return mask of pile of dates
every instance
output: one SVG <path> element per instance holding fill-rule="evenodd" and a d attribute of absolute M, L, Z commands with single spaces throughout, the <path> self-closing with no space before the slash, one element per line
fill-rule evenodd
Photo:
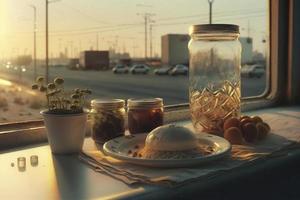
<path fill-rule="evenodd" d="M 239 118 L 234 117 L 226 119 L 221 127 L 224 134 L 224 138 L 228 140 L 231 144 L 236 144 L 241 145 L 247 143 L 245 142 L 252 143 L 262 140 L 267 136 L 270 131 L 271 130 L 269 125 L 262 120 L 263 119 L 258 116 L 243 116 Z"/>

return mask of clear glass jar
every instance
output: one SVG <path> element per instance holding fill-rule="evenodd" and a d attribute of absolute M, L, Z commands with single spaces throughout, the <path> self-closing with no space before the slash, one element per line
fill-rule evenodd
<path fill-rule="evenodd" d="M 152 99 L 130 99 L 127 101 L 128 111 L 128 128 L 130 133 L 132 134 L 143 133 L 147 133 L 151 131 L 155 128 L 159 126 L 163 125 L 163 100 L 160 98 L 154 98 Z"/>
<path fill-rule="evenodd" d="M 91 101 L 91 105 L 92 109 L 91 111 L 92 117 L 92 136 L 93 140 L 97 143 L 102 144 L 111 139 L 124 135 L 125 131 L 125 101 L 121 99 L 96 99 Z"/>
<path fill-rule="evenodd" d="M 205 24 L 201 25 L 195 25 L 190 28 L 190 33 L 191 39 L 189 43 L 190 62 L 189 79 L 189 95 L 192 123 L 197 131 L 205 130 L 204 131 L 217 134 L 220 133 L 223 122 L 228 117 L 240 115 L 240 73 L 241 51 L 241 45 L 238 39 L 239 35 L 239 28 L 237 25 L 223 24 Z"/>

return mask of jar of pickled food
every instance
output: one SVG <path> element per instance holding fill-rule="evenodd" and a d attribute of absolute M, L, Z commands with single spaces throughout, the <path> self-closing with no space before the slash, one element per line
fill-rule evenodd
<path fill-rule="evenodd" d="M 96 99 L 91 101 L 91 105 L 92 109 L 91 111 L 92 121 L 92 136 L 93 140 L 97 143 L 102 144 L 111 139 L 124 135 L 125 131 L 125 101 L 121 99 Z"/>
<path fill-rule="evenodd" d="M 191 38 L 188 46 L 190 55 L 189 86 L 189 95 L 191 116 L 193 124 L 196 130 L 200 131 L 203 129 L 207 132 L 219 134 L 223 121 L 229 117 L 236 117 L 240 115 L 240 76 L 241 54 L 241 46 L 238 39 L 239 35 L 239 26 L 230 24 L 203 24 L 201 25 L 193 25 L 190 29 L 190 34 Z"/>
<path fill-rule="evenodd" d="M 150 132 L 151 131 L 155 128 L 162 125 L 163 123 L 163 100 L 160 98 L 153 98 L 149 99 L 129 99 L 127 103 L 128 109 L 128 128 L 131 134 L 146 133 Z"/>

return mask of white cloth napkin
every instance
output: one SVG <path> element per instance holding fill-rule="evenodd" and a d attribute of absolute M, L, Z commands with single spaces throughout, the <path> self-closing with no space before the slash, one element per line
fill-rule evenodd
<path fill-rule="evenodd" d="M 300 142 L 300 119 L 299 112 L 294 114 L 291 110 L 291 113 L 283 113 L 261 114 L 260 116 L 271 125 L 272 133 L 264 140 L 252 145 L 233 145 L 230 159 L 229 158 L 194 167 L 188 168 L 176 168 L 170 169 L 145 167 L 126 163 L 105 155 L 98 149 L 91 139 L 86 140 L 84 145 L 83 152 L 79 157 L 79 159 L 91 166 L 95 171 L 107 174 L 128 184 L 141 183 L 160 184 L 173 186 L 186 183 L 191 181 L 200 179 L 205 180 L 205 179 L 215 177 L 219 174 L 241 167 L 245 167 L 250 164 L 254 164 L 262 159 L 270 159 L 275 156 L 284 156 L 295 148 L 300 148 L 299 140 Z M 187 123 L 186 126 L 190 128 L 192 127 L 191 123 Z"/>

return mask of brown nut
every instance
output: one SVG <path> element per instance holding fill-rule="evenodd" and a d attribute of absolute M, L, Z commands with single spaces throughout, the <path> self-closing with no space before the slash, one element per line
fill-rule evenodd
<path fill-rule="evenodd" d="M 244 137 L 246 141 L 250 143 L 255 142 L 255 139 L 256 141 L 258 135 L 256 125 L 255 127 L 255 123 L 251 122 L 250 122 L 248 123 L 247 123 L 242 126 L 243 134 Z"/>
<path fill-rule="evenodd" d="M 264 122 L 261 122 L 267 127 L 268 133 L 271 131 L 271 127 L 269 126 L 270 125 Z"/>
<path fill-rule="evenodd" d="M 224 123 L 223 127 L 224 131 L 231 127 L 235 127 L 239 128 L 240 127 L 240 123 L 239 119 L 238 119 L 234 117 L 232 118 L 228 118 Z"/>
<path fill-rule="evenodd" d="M 258 134 L 258 139 L 260 140 L 264 139 L 267 135 L 269 131 L 268 127 L 264 124 L 260 122 L 256 124 L 256 126 Z"/>
<path fill-rule="evenodd" d="M 262 118 L 258 116 L 252 116 L 251 119 L 254 120 L 252 121 L 256 123 L 263 122 Z"/>
<path fill-rule="evenodd" d="M 242 128 L 245 124 L 249 123 L 253 123 L 253 121 L 250 117 L 246 117 L 240 120 L 240 127 Z"/>
<path fill-rule="evenodd" d="M 218 120 L 216 124 L 216 128 L 221 132 L 223 132 L 223 130 L 224 120 L 220 119 L 222 120 Z"/>
<path fill-rule="evenodd" d="M 228 140 L 231 144 L 238 144 L 240 145 L 244 143 L 244 137 L 243 139 L 242 133 L 239 128 L 235 127 L 231 127 L 227 129 L 224 133 L 224 138 Z"/>
<path fill-rule="evenodd" d="M 245 115 L 244 115 L 240 117 L 240 121 L 247 118 L 251 118 L 249 116 Z"/>

